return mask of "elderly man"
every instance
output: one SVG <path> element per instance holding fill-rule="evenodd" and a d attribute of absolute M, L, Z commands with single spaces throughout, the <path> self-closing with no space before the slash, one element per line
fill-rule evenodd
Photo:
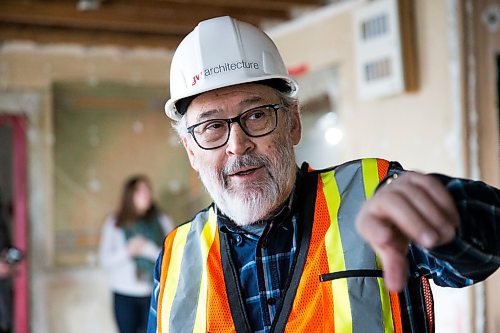
<path fill-rule="evenodd" d="M 173 119 L 192 166 L 197 172 L 213 200 L 212 204 L 166 237 L 156 268 L 148 332 L 432 332 L 434 328 L 432 297 L 427 279 L 432 277 L 438 285 L 457 287 L 466 286 L 484 279 L 498 268 L 500 261 L 499 191 L 480 182 L 403 171 L 399 163 L 376 159 L 357 160 L 324 170 L 314 171 L 305 162 L 300 169 L 296 166 L 293 147 L 301 139 L 301 119 L 296 94 L 298 85 L 288 74 L 279 53 L 270 38 L 257 28 L 229 17 L 221 17 L 202 22 L 183 40 L 176 51 L 171 64 L 171 97 L 165 105 L 166 114 Z"/>

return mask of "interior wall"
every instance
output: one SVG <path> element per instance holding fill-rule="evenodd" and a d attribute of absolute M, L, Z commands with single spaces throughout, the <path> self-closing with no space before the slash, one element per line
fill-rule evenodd
<path fill-rule="evenodd" d="M 270 31 L 271 35 L 284 55 L 286 63 L 292 66 L 306 65 L 310 70 L 317 70 L 331 66 L 337 66 L 339 73 L 339 89 L 338 112 L 342 120 L 344 135 L 343 160 L 369 156 L 377 156 L 400 161 L 405 168 L 426 171 L 433 170 L 461 176 L 463 162 L 461 154 L 460 119 L 457 120 L 452 108 L 452 96 L 449 67 L 449 61 L 454 55 L 450 54 L 449 41 L 449 9 L 445 1 L 421 0 L 415 2 L 417 46 L 420 72 L 420 88 L 414 93 L 405 93 L 385 98 L 370 100 L 362 100 L 357 97 L 353 23 L 353 12 L 364 5 L 365 1 L 352 1 L 340 6 L 333 6 L 330 15 L 324 14 L 302 20 Z"/>
<path fill-rule="evenodd" d="M 190 169 L 184 150 L 175 132 L 162 112 L 165 91 L 164 87 L 128 85 L 112 83 L 101 83 L 93 85 L 75 82 L 59 82 L 54 85 L 54 148 L 55 170 L 54 178 L 55 198 L 55 260 L 57 265 L 97 265 L 97 249 L 102 225 L 106 217 L 117 209 L 120 202 L 123 185 L 130 177 L 140 174 L 145 175 L 151 180 L 155 203 L 178 224 L 188 219 L 202 204 L 201 200 L 202 186 L 192 186 L 190 177 L 194 177 L 194 172 L 185 172 Z"/>

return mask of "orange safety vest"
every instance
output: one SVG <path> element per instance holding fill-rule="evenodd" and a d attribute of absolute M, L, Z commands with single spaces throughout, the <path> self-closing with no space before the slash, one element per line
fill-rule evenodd
<path fill-rule="evenodd" d="M 301 198 L 302 211 L 297 222 L 301 229 L 301 240 L 289 286 L 282 301 L 282 307 L 276 314 L 271 331 L 276 332 L 303 332 L 376 333 L 403 332 L 398 293 L 389 293 L 384 286 L 380 264 L 372 249 L 357 234 L 353 222 L 363 202 L 370 198 L 379 182 L 387 175 L 389 162 L 377 159 L 364 159 L 351 162 L 326 170 L 306 172 L 305 188 L 301 192 L 309 193 Z M 229 248 L 224 233 L 219 234 L 215 210 L 211 207 L 199 213 L 191 222 L 176 228 L 165 240 L 162 261 L 157 313 L 157 332 L 251 332 L 246 316 L 244 302 L 238 289 L 238 277 L 231 263 Z"/>

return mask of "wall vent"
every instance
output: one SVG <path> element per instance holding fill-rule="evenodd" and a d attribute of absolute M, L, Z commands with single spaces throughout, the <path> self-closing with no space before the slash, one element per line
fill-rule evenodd
<path fill-rule="evenodd" d="M 381 36 L 388 34 L 388 19 L 387 15 L 383 14 L 368 19 L 362 23 L 362 39 L 365 41 Z"/>
<path fill-rule="evenodd" d="M 389 96 L 416 89 L 416 83 L 412 83 L 413 88 L 409 89 L 407 79 L 411 79 L 415 82 L 415 49 L 403 44 L 403 37 L 411 44 L 414 38 L 412 29 L 411 0 L 375 0 L 356 10 L 353 16 L 354 24 L 357 86 L 358 96 L 362 99 L 371 99 Z M 405 23 L 401 21 L 400 14 L 403 8 Z M 409 76 L 405 66 L 412 70 Z"/>

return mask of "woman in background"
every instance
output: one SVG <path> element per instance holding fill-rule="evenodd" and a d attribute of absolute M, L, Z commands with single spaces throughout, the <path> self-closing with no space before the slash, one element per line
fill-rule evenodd
<path fill-rule="evenodd" d="M 151 183 L 147 177 L 141 175 L 130 178 L 125 184 L 119 209 L 116 213 L 108 216 L 102 229 L 99 252 L 100 263 L 110 274 L 110 282 L 114 300 L 114 312 L 117 325 L 120 333 L 134 333 L 145 332 L 147 321 L 153 276 L 154 264 L 162 245 L 165 235 L 172 230 L 173 226 L 171 219 L 159 210 L 153 200 Z"/>

